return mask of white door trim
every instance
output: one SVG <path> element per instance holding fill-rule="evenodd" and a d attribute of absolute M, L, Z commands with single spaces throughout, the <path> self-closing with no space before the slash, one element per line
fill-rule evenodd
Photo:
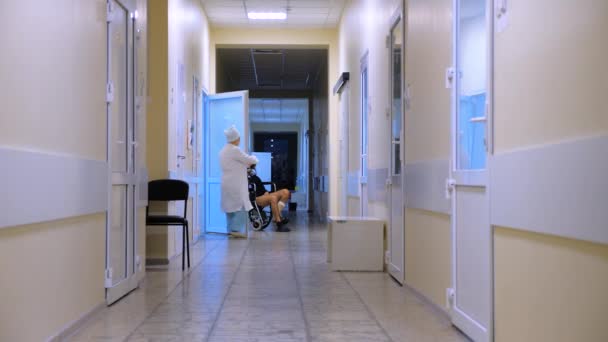
<path fill-rule="evenodd" d="M 388 269 L 390 275 L 400 284 L 405 283 L 405 207 L 404 160 L 404 123 L 405 103 L 404 99 L 405 71 L 405 61 L 406 27 L 405 23 L 406 19 L 403 11 L 403 7 L 399 6 L 392 15 L 389 24 L 389 30 L 387 39 L 389 74 L 390 85 L 389 89 L 388 100 L 390 111 L 388 126 L 389 130 L 389 166 L 386 184 L 388 192 L 387 197 L 389 213 L 388 244 L 389 248 Z M 400 56 L 401 72 L 400 82 L 401 120 L 399 147 L 399 154 L 400 162 L 398 175 L 394 175 L 394 164 L 393 151 L 396 144 L 393 140 L 392 126 L 393 110 L 393 79 L 393 58 L 392 39 L 393 31 L 399 24 L 401 27 L 401 52 Z M 400 245 L 401 249 L 401 257 L 397 264 L 393 259 L 394 251 L 392 250 L 393 230 L 395 227 L 394 216 L 394 210 L 400 210 L 399 216 L 401 221 L 398 227 L 400 229 L 401 237 Z M 393 192 L 396 191 L 401 198 L 401 203 L 397 203 L 397 209 L 393 200 Z"/>
<path fill-rule="evenodd" d="M 458 111 L 460 80 L 460 64 L 458 47 L 460 26 L 460 0 L 453 0 L 453 33 L 452 68 L 454 72 L 451 84 L 451 151 L 450 176 L 448 190 L 452 192 L 451 197 L 452 201 L 451 205 L 452 253 L 452 279 L 453 295 L 450 299 L 450 315 L 454 324 L 475 341 L 482 342 L 488 342 L 493 341 L 493 309 L 494 305 L 493 272 L 493 243 L 489 212 L 490 204 L 490 190 L 488 186 L 489 176 L 489 161 L 493 148 L 493 117 L 493 37 L 494 33 L 493 24 L 493 0 L 486 0 L 486 41 L 487 45 L 486 94 L 486 135 L 485 140 L 487 145 L 486 152 L 486 164 L 484 170 L 458 170 Z M 458 246 L 457 241 L 458 224 L 458 212 L 457 204 L 459 187 L 484 189 L 484 205 L 488 209 L 486 222 L 489 247 L 489 258 L 488 262 L 489 282 L 487 290 L 489 297 L 482 301 L 490 306 L 488 311 L 489 317 L 482 318 L 488 321 L 488 326 L 484 327 L 477 320 L 466 313 L 457 306 L 458 290 L 458 270 L 457 266 Z"/>

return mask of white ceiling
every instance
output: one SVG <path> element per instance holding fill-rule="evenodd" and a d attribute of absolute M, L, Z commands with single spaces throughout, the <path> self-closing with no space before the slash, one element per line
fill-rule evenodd
<path fill-rule="evenodd" d="M 212 26 L 217 27 L 234 27 L 249 28 L 253 27 L 266 28 L 335 28 L 339 22 L 344 7 L 347 0 L 201 0 L 203 6 Z M 249 20 L 246 12 L 287 12 L 287 20 Z"/>
<path fill-rule="evenodd" d="M 251 123 L 284 123 L 289 124 L 302 122 L 308 115 L 308 99 L 254 99 L 249 99 L 249 118 Z"/>

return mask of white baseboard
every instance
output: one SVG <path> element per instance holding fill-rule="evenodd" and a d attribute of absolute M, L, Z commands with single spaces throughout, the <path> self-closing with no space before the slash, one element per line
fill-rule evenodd
<path fill-rule="evenodd" d="M 0 188 L 2 192 L 0 199 L 0 228 L 57 220 L 71 217 L 87 215 L 106 211 L 108 203 L 108 171 L 106 161 L 92 160 L 79 157 L 0 147 Z"/>
<path fill-rule="evenodd" d="M 411 286 L 406 282 L 402 285 L 413 293 L 417 298 L 429 306 L 432 310 L 434 312 L 443 319 L 449 322 L 451 318 L 447 310 L 434 302 L 418 290 Z"/>
<path fill-rule="evenodd" d="M 92 309 L 84 314 L 79 318 L 69 323 L 62 328 L 59 332 L 52 336 L 46 339 L 47 342 L 58 342 L 65 341 L 69 337 L 75 333 L 89 320 L 102 310 L 107 307 L 105 301 L 98 304 Z"/>
<path fill-rule="evenodd" d="M 497 154 L 489 159 L 490 183 L 491 225 L 501 226 L 599 243 L 608 244 L 608 135 L 581 139 Z"/>

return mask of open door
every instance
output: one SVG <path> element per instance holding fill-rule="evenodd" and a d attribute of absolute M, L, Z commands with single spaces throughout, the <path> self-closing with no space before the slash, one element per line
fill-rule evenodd
<path fill-rule="evenodd" d="M 492 0 L 456 0 L 454 9 L 455 13 L 455 38 L 452 108 L 452 155 L 451 178 L 447 181 L 452 193 L 453 292 L 450 311 L 453 324 L 475 341 L 486 342 L 493 340 L 492 317 L 493 308 L 492 279 L 492 232 L 489 217 L 489 205 L 487 185 L 488 177 L 486 162 L 489 149 L 487 142 L 491 141 L 487 124 L 491 114 L 491 55 L 491 14 Z"/>
<path fill-rule="evenodd" d="M 402 172 L 403 164 L 402 134 L 403 100 L 403 75 L 402 71 L 403 59 L 403 21 L 402 12 L 400 8 L 392 19 L 389 38 L 390 46 L 390 100 L 391 106 L 390 137 L 390 167 L 387 182 L 390 216 L 388 234 L 389 255 L 388 262 L 388 270 L 390 275 L 401 284 L 404 284 L 405 246 L 403 188 Z"/>
<path fill-rule="evenodd" d="M 136 258 L 137 218 L 135 211 L 138 188 L 136 171 L 140 168 L 134 163 L 137 143 L 135 124 L 136 119 L 134 90 L 135 78 L 135 38 L 134 34 L 135 20 L 135 2 L 130 0 L 107 0 L 107 92 L 106 96 L 107 106 L 108 140 L 107 148 L 108 170 L 110 180 L 106 229 L 106 265 L 105 276 L 106 302 L 111 304 L 127 294 L 138 286 L 138 267 Z"/>
<path fill-rule="evenodd" d="M 204 182 L 205 186 L 203 205 L 205 209 L 204 218 L 206 233 L 227 233 L 225 214 L 221 211 L 221 169 L 219 161 L 219 153 L 226 143 L 223 131 L 231 125 L 235 125 L 241 134 L 240 148 L 247 153 L 250 147 L 249 136 L 248 99 L 248 91 L 237 91 L 203 96 L 203 151 Z"/>

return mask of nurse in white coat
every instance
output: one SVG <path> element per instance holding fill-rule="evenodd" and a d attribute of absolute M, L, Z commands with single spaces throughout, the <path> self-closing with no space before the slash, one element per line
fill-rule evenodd
<path fill-rule="evenodd" d="M 240 142 L 240 135 L 234 124 L 223 132 L 226 137 L 227 143 L 219 154 L 220 164 L 222 172 L 221 187 L 221 209 L 226 213 L 229 232 L 231 236 L 238 237 L 246 237 L 241 231 L 246 224 L 247 220 L 247 212 L 253 208 L 249 199 L 248 191 L 247 168 L 251 165 L 258 164 L 258 159 L 254 156 L 246 155 L 238 146 Z"/>

